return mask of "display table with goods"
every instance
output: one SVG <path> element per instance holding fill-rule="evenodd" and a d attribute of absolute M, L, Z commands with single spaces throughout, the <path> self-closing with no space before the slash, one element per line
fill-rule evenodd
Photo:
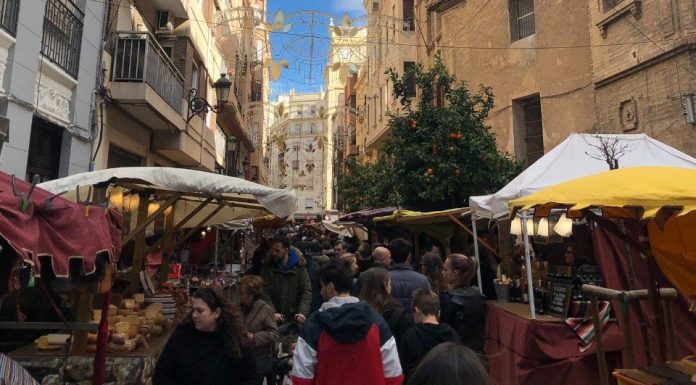
<path fill-rule="evenodd" d="M 151 379 L 155 363 L 168 338 L 176 319 L 181 317 L 185 310 L 175 295 L 164 291 L 148 297 L 143 294 L 136 294 L 131 298 L 121 300 L 118 306 L 109 304 L 107 349 L 104 378 L 104 383 L 129 384 L 147 384 Z M 97 350 L 97 332 L 89 332 L 87 336 L 87 345 L 84 353 L 76 353 L 70 349 L 73 334 L 63 333 L 54 333 L 41 336 L 32 344 L 24 346 L 10 353 L 10 357 L 19 363 L 36 379 L 45 384 L 74 384 L 92 380 L 94 356 Z M 93 310 L 90 322 L 98 325 L 101 319 L 102 310 Z"/>
<path fill-rule="evenodd" d="M 496 383 L 512 385 L 553 384 L 580 385 L 598 383 L 598 369 L 595 355 L 596 345 L 592 344 L 586 349 L 579 341 L 579 336 L 561 318 L 551 315 L 536 315 L 536 319 L 531 319 L 529 304 L 497 301 L 487 301 L 486 337 L 485 350 L 489 368 L 495 368 L 489 372 Z M 603 331 L 604 347 L 610 359 L 615 358 L 623 346 L 622 336 L 615 322 L 608 322 Z"/>

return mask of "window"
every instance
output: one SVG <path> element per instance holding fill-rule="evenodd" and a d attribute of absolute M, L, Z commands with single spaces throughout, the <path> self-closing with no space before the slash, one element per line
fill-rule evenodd
<path fill-rule="evenodd" d="M 63 130 L 62 128 L 40 118 L 34 117 L 32 122 L 29 149 L 27 169 L 27 181 L 32 181 L 35 176 L 42 182 L 48 181 L 59 177 L 59 168 L 61 156 L 62 136 Z"/>
<path fill-rule="evenodd" d="M 403 19 L 404 23 L 403 28 L 404 31 L 415 31 L 414 8 L 414 0 L 403 0 Z"/>
<path fill-rule="evenodd" d="M 513 116 L 515 136 L 515 152 L 518 159 L 524 161 L 527 167 L 543 156 L 544 152 L 542 114 L 540 97 L 537 95 L 513 102 Z"/>
<path fill-rule="evenodd" d="M 511 22 L 511 41 L 515 41 L 535 34 L 534 5 L 534 0 L 509 0 L 509 10 Z"/>
<path fill-rule="evenodd" d="M 128 167 L 138 167 L 142 166 L 142 158 L 137 155 L 110 144 L 109 148 L 107 164 L 107 168 Z"/>
<path fill-rule="evenodd" d="M 292 160 L 292 169 L 295 170 L 299 170 L 299 160 Z"/>
<path fill-rule="evenodd" d="M 13 36 L 15 36 L 17 28 L 18 16 L 20 0 L 2 0 L 0 11 L 0 26 L 8 32 Z"/>
<path fill-rule="evenodd" d="M 405 97 L 416 97 L 416 86 L 414 76 L 415 74 L 412 72 L 415 68 L 415 62 L 404 62 L 403 65 L 404 70 L 405 90 Z"/>
<path fill-rule="evenodd" d="M 162 46 L 163 50 L 167 56 L 171 59 L 173 54 L 173 47 L 171 46 Z"/>
<path fill-rule="evenodd" d="M 157 11 L 156 17 L 157 27 L 158 30 L 166 30 L 168 29 L 167 25 L 169 22 L 169 12 L 167 11 Z"/>
<path fill-rule="evenodd" d="M 47 0 L 45 8 L 41 53 L 49 60 L 59 66 L 75 79 L 77 79 L 79 67 L 80 50 L 82 39 L 83 22 L 84 14 L 71 0 Z"/>
<path fill-rule="evenodd" d="M 441 30 L 440 19 L 440 15 L 437 11 L 433 11 L 428 14 L 427 20 L 428 28 L 427 33 L 428 31 L 428 43 L 432 45 L 434 44 L 436 40 L 440 37 Z"/>
<path fill-rule="evenodd" d="M 305 209 L 313 209 L 314 207 L 314 202 L 313 198 L 305 198 Z"/>
<path fill-rule="evenodd" d="M 622 1 L 623 0 L 602 0 L 604 13 L 612 10 L 616 5 Z"/>

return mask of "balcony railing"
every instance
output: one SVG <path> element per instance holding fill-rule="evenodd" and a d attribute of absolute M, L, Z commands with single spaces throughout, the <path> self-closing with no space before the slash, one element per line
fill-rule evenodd
<path fill-rule="evenodd" d="M 117 32 L 118 37 L 114 56 L 112 82 L 144 82 L 148 84 L 175 110 L 182 115 L 182 101 L 184 93 L 184 78 L 156 40 L 149 32 Z"/>
<path fill-rule="evenodd" d="M 20 0 L 0 0 L 0 27 L 6 30 L 10 35 L 15 36 L 17 28 L 18 16 Z"/>
<path fill-rule="evenodd" d="M 47 0 L 45 10 L 41 53 L 49 60 L 59 66 L 74 78 L 78 76 L 81 41 L 82 39 L 84 13 L 70 0 Z M 6 3 L 14 1 L 20 2 L 17 0 L 5 0 Z"/>

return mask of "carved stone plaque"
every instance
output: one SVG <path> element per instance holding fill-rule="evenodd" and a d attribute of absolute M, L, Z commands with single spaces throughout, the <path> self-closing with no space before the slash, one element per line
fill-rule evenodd
<path fill-rule="evenodd" d="M 637 129 L 638 125 L 638 120 L 636 100 L 634 99 L 630 99 L 621 102 L 619 108 L 620 120 L 623 131 L 629 131 Z"/>

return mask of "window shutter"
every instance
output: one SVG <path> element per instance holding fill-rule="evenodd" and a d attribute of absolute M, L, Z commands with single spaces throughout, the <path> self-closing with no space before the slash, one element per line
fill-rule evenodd
<path fill-rule="evenodd" d="M 518 3 L 517 5 L 518 0 L 508 0 L 509 5 L 508 7 L 509 13 L 511 42 L 519 40 L 519 35 L 517 21 L 517 9 Z"/>

